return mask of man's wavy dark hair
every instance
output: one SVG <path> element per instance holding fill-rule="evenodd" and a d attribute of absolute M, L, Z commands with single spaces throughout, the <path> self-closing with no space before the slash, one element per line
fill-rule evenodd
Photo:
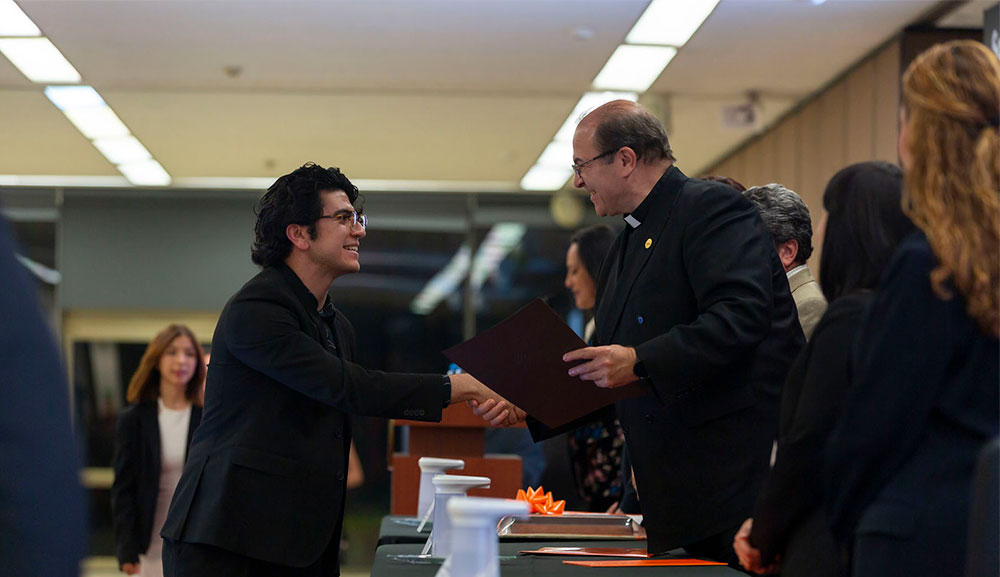
<path fill-rule="evenodd" d="M 257 218 L 255 226 L 255 239 L 251 248 L 251 258 L 254 263 L 263 267 L 273 266 L 282 263 L 291 251 L 292 245 L 285 234 L 289 224 L 308 225 L 309 237 L 316 238 L 315 224 L 322 215 L 321 193 L 327 191 L 343 191 L 358 210 L 359 191 L 337 167 L 325 168 L 310 162 L 292 172 L 277 179 L 256 204 L 254 211 Z"/>

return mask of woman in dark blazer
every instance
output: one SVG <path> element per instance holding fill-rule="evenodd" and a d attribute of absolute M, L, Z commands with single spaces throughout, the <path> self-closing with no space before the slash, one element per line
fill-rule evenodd
<path fill-rule="evenodd" d="M 744 569 L 759 573 L 781 572 L 782 577 L 836 577 L 844 574 L 821 507 L 821 467 L 824 444 L 834 426 L 839 408 L 849 386 L 849 351 L 876 286 L 899 242 L 915 229 L 901 209 L 902 172 L 897 166 L 878 162 L 865 162 L 843 168 L 829 181 L 823 198 L 825 230 L 820 271 L 824 296 L 830 304 L 807 345 L 792 366 L 782 392 L 777 453 L 773 469 L 755 507 L 754 517 L 745 522 L 733 543 Z"/>
<path fill-rule="evenodd" d="M 155 337 L 145 352 L 127 390 L 127 400 L 133 404 L 121 413 L 116 428 L 114 466 L 115 476 L 111 494 L 114 531 L 116 539 L 116 554 L 120 568 L 125 574 L 162 577 L 160 529 L 162 525 L 194 431 L 201 419 L 201 388 L 206 372 L 204 354 L 192 332 L 184 325 L 170 325 Z"/>
<path fill-rule="evenodd" d="M 972 40 L 938 44 L 916 58 L 904 74 L 899 151 L 905 173 L 904 208 L 919 230 L 900 245 L 866 318 L 855 347 L 854 382 L 826 451 L 826 506 L 834 536 L 852 547 L 852 574 L 856 577 L 891 575 L 954 577 L 964 575 L 972 483 L 978 453 L 1000 430 L 1000 184 L 1000 60 L 983 45 Z"/>

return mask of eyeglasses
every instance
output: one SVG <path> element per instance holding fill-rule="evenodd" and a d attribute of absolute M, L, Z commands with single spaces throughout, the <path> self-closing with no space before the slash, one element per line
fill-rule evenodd
<path fill-rule="evenodd" d="M 594 157 L 586 161 L 582 162 L 578 164 L 572 164 L 571 166 L 576 176 L 582 178 L 581 172 L 584 167 L 593 162 L 599 159 L 615 153 L 616 153 L 618 149 L 609 150 Z"/>
<path fill-rule="evenodd" d="M 347 225 L 352 228 L 357 225 L 360 225 L 361 229 L 365 230 L 367 226 L 368 218 L 367 216 L 357 211 L 341 210 L 331 215 L 323 215 L 318 218 L 321 219 L 327 218 L 336 220 L 342 224 Z"/>

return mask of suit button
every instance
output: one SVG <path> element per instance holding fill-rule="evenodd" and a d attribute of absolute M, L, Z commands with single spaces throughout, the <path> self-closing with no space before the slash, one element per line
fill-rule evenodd
<path fill-rule="evenodd" d="M 343 438 L 343 431 L 341 430 L 337 430 L 335 433 L 335 437 L 339 439 Z"/>
<path fill-rule="evenodd" d="M 644 317 L 640 315 L 636 317 L 636 322 L 641 325 L 644 323 Z"/>
<path fill-rule="evenodd" d="M 337 479 L 338 481 L 342 481 L 346 478 L 345 477 L 344 473 L 341 472 L 337 474 Z"/>
<path fill-rule="evenodd" d="M 651 423 L 655 420 L 652 414 L 647 413 L 643 415 L 643 416 L 647 423 Z"/>

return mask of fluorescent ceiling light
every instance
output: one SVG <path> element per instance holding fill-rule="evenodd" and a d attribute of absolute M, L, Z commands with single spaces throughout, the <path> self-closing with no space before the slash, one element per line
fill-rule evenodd
<path fill-rule="evenodd" d="M 0 37 L 23 37 L 40 36 L 41 32 L 33 22 L 19 7 L 13 0 L 0 0 Z"/>
<path fill-rule="evenodd" d="M 45 92 L 46 97 L 59 109 L 63 111 L 86 108 L 93 108 L 106 107 L 107 105 L 98 93 L 90 86 L 52 86 L 46 87 Z"/>
<path fill-rule="evenodd" d="M 658 77 L 677 52 L 674 47 L 620 45 L 615 51 L 595 79 L 593 85 L 597 89 L 603 89 L 626 90 L 638 92 L 645 92 Z"/>
<path fill-rule="evenodd" d="M 64 111 L 65 116 L 71 121 L 84 136 L 91 140 L 105 137 L 126 136 L 130 133 L 127 128 L 111 109 L 106 106 L 101 108 L 91 108 L 68 110 Z"/>
<path fill-rule="evenodd" d="M 122 137 L 110 137 L 93 140 L 93 144 L 109 162 L 117 165 L 151 159 L 151 155 L 148 151 L 135 137 L 130 135 Z"/>
<path fill-rule="evenodd" d="M 633 27 L 626 38 L 626 43 L 674 46 L 683 46 L 712 12 L 720 0 L 653 0 Z"/>
<path fill-rule="evenodd" d="M 561 167 L 555 166 L 542 166 L 538 164 L 532 166 L 522 179 L 519 184 L 523 190 L 545 191 L 549 191 L 561 189 L 573 174 L 572 169 L 568 162 Z"/>
<path fill-rule="evenodd" d="M 481 288 L 487 278 L 495 273 L 505 258 L 518 246 L 526 231 L 526 226 L 521 223 L 505 222 L 494 225 L 480 245 L 473 263 L 470 278 L 473 288 L 477 290 Z"/>
<path fill-rule="evenodd" d="M 37 83 L 75 83 L 81 81 L 81 76 L 52 43 L 46 38 L 7 38 L 0 40 L 0 51 L 30 80 Z"/>
<path fill-rule="evenodd" d="M 454 292 L 465 277 L 469 268 L 471 259 L 471 252 L 468 245 L 463 244 L 445 267 L 434 276 L 414 299 L 411 303 L 410 308 L 413 313 L 424 315 L 429 314 L 435 309 L 439 302 Z"/>
<path fill-rule="evenodd" d="M 542 153 L 535 164 L 548 167 L 565 167 L 572 164 L 573 152 L 572 143 L 567 141 L 552 141 Z"/>
<path fill-rule="evenodd" d="M 171 184 L 171 177 L 155 159 L 146 160 L 117 165 L 120 172 L 133 184 L 139 186 L 165 186 Z"/>
<path fill-rule="evenodd" d="M 574 108 L 555 136 L 553 140 L 571 142 L 577 125 L 583 115 L 587 113 L 601 105 L 614 100 L 628 100 L 634 102 L 638 100 L 638 94 L 634 92 L 588 92 L 583 95 Z"/>

